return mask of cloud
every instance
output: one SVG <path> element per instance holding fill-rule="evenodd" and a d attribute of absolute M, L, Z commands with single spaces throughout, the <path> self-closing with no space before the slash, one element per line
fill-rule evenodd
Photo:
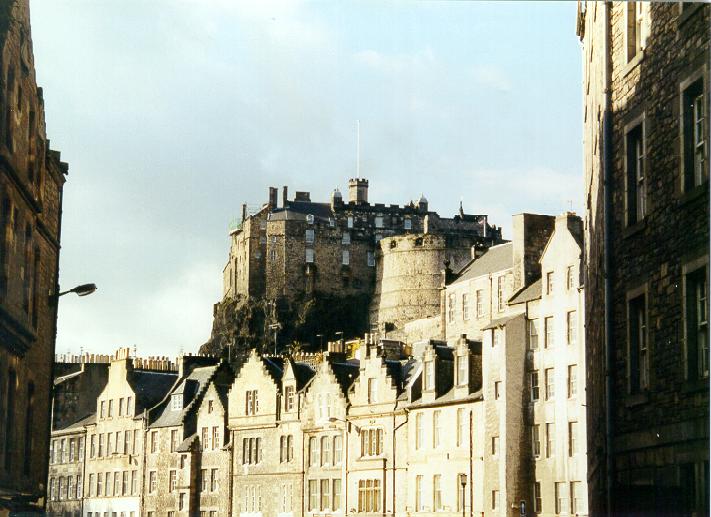
<path fill-rule="evenodd" d="M 512 88 L 512 84 L 510 80 L 503 70 L 498 67 L 490 65 L 480 65 L 471 70 L 471 74 L 473 81 L 483 86 L 505 93 L 511 92 Z"/>

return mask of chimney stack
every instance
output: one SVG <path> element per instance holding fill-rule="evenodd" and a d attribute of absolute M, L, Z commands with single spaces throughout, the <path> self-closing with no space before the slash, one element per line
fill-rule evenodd
<path fill-rule="evenodd" d="M 282 208 L 286 208 L 288 200 L 288 188 L 286 185 L 282 187 Z"/>
<path fill-rule="evenodd" d="M 269 187 L 269 205 L 270 209 L 272 209 L 277 208 L 278 190 L 276 187 Z"/>

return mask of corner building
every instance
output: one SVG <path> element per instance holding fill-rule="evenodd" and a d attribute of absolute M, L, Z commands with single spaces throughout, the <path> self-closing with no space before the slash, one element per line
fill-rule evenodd
<path fill-rule="evenodd" d="M 708 307 L 709 247 L 709 59 L 711 8 L 708 3 L 580 2 L 576 29 L 583 43 L 584 149 L 586 211 L 585 218 L 585 268 L 588 419 L 588 460 L 590 508 L 593 514 L 671 513 L 704 516 L 709 510 L 709 356 Z"/>
<path fill-rule="evenodd" d="M 63 187 L 68 168 L 60 159 L 59 153 L 51 150 L 45 132 L 44 103 L 41 89 L 36 85 L 31 35 L 28 0 L 10 0 L 0 4 L 0 406 L 0 515 L 13 511 L 43 511 L 45 502 L 50 426 L 50 399 L 55 340 L 58 282 L 58 266 Z"/>

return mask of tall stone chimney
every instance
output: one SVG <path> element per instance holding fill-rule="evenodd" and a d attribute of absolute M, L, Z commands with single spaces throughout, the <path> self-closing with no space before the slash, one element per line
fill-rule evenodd
<path fill-rule="evenodd" d="M 555 216 L 522 213 L 513 216 L 512 233 L 513 253 L 514 291 L 528 285 L 541 275 L 539 260 L 555 226 Z"/>
<path fill-rule="evenodd" d="M 282 187 L 282 208 L 286 208 L 288 200 L 288 188 L 286 185 Z"/>
<path fill-rule="evenodd" d="M 273 209 L 277 207 L 278 193 L 278 189 L 275 187 L 269 187 L 269 206 Z"/>
<path fill-rule="evenodd" d="M 352 202 L 356 204 L 368 204 L 368 180 L 363 178 L 351 178 L 349 181 L 349 202 Z"/>

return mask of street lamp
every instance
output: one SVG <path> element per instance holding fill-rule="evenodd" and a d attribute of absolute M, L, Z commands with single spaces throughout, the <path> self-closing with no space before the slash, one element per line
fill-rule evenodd
<path fill-rule="evenodd" d="M 56 295 L 57 298 L 70 293 L 74 293 L 81 297 L 89 295 L 93 293 L 97 290 L 97 286 L 93 283 L 88 283 L 77 286 L 74 288 L 66 291 L 60 292 Z"/>
<path fill-rule="evenodd" d="M 329 417 L 328 421 L 331 423 L 339 422 L 339 421 L 344 423 L 349 424 L 353 427 L 356 432 L 356 433 L 360 434 L 361 429 L 355 424 L 346 420 L 340 418 L 334 417 Z"/>
<path fill-rule="evenodd" d="M 465 511 L 466 505 L 465 506 L 466 498 L 466 492 L 465 490 L 467 482 L 467 475 L 463 473 L 462 472 L 459 476 L 461 485 L 462 487 L 462 499 L 461 497 L 462 505 L 462 517 L 466 517 L 466 509 Z"/>

